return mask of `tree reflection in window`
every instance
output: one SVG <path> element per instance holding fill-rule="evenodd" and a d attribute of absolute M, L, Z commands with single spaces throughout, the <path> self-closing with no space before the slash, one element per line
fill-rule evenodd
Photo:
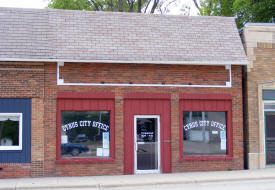
<path fill-rule="evenodd" d="M 110 152 L 109 151 L 110 147 L 109 143 L 110 137 L 110 111 L 61 111 L 61 124 L 62 122 L 61 131 L 61 153 L 62 157 L 109 157 Z"/>
<path fill-rule="evenodd" d="M 7 117 L 9 116 L 0 116 L 0 146 L 18 146 L 19 144 L 19 118 L 15 116 Z"/>
<path fill-rule="evenodd" d="M 184 155 L 225 155 L 227 147 L 226 128 L 226 112 L 214 112 L 192 111 L 184 111 L 183 114 L 183 151 Z"/>

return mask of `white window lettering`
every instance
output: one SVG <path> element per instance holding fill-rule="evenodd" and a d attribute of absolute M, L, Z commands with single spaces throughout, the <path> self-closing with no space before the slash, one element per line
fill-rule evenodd
<path fill-rule="evenodd" d="M 63 125 L 62 127 L 63 131 L 66 131 L 66 127 Z"/>
<path fill-rule="evenodd" d="M 103 129 L 103 124 L 101 123 L 99 123 L 99 128 L 102 129 Z"/>
<path fill-rule="evenodd" d="M 84 126 L 87 126 L 88 121 L 84 121 Z"/>
<path fill-rule="evenodd" d="M 188 124 L 184 126 L 184 130 L 186 130 L 186 131 L 190 129 L 195 128 L 199 126 L 199 124 L 196 120 L 195 122 L 188 123 Z"/>

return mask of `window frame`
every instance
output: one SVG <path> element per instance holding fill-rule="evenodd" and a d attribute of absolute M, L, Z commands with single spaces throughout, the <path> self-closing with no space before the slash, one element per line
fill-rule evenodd
<path fill-rule="evenodd" d="M 23 130 L 23 123 L 22 125 L 23 119 L 23 114 L 21 113 L 0 113 L 0 116 L 5 116 L 10 117 L 8 116 L 15 117 L 13 116 L 19 117 L 19 133 L 18 135 L 19 145 L 15 146 L 1 146 L 0 144 L 0 151 L 7 150 L 22 150 L 22 146 Z"/>
<path fill-rule="evenodd" d="M 180 146 L 179 144 L 180 152 L 180 160 L 184 161 L 185 160 L 231 160 L 233 157 L 233 149 L 232 142 L 233 138 L 232 134 L 232 99 L 231 95 L 227 94 L 180 94 L 179 108 L 180 114 L 179 113 L 180 120 L 179 118 L 180 124 L 179 130 L 180 134 Z M 213 112 L 226 112 L 226 137 L 227 141 L 226 144 L 227 146 L 226 155 L 184 155 L 183 149 L 184 147 L 184 142 L 183 131 L 184 133 L 183 124 L 183 111 L 190 111 Z"/>
<path fill-rule="evenodd" d="M 57 118 L 56 125 L 57 123 L 56 131 L 57 129 L 56 142 L 56 163 L 79 163 L 102 162 L 113 162 L 115 158 L 115 136 L 114 113 L 114 93 L 84 93 L 73 92 L 71 93 L 58 93 L 57 100 Z M 109 157 L 89 157 L 83 158 L 79 157 L 75 158 L 71 158 L 61 157 L 61 111 L 110 111 L 110 143 L 109 147 L 110 149 L 110 153 Z M 93 105 L 87 105 L 89 100 L 97 103 Z M 71 104 L 70 101 L 77 101 L 82 104 Z M 66 108 L 61 104 L 66 104 Z"/>

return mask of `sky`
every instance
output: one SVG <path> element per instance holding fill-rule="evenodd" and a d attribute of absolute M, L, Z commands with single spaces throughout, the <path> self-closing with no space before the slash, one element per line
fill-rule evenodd
<path fill-rule="evenodd" d="M 10 7 L 29 8 L 45 8 L 47 5 L 49 1 L 50 0 L 0 0 L 0 7 Z M 193 4 L 192 0 L 177 0 L 177 3 L 172 6 L 171 6 L 169 15 L 170 14 L 175 14 L 173 15 L 182 14 L 184 13 L 181 11 L 180 10 L 186 5 L 190 7 L 190 15 L 197 15 L 197 11 Z"/>
<path fill-rule="evenodd" d="M 12 7 L 29 8 L 43 8 L 47 6 L 48 2 L 47 0 L 0 0 L 0 7 Z"/>

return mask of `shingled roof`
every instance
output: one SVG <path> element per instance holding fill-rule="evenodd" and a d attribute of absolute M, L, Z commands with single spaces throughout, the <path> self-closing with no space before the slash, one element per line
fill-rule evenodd
<path fill-rule="evenodd" d="M 0 60 L 45 60 L 107 62 L 144 63 L 196 64 L 247 64 L 245 53 L 233 18 L 225 17 L 198 17 L 154 15 L 130 13 L 99 12 L 45 9 L 0 8 Z"/>

